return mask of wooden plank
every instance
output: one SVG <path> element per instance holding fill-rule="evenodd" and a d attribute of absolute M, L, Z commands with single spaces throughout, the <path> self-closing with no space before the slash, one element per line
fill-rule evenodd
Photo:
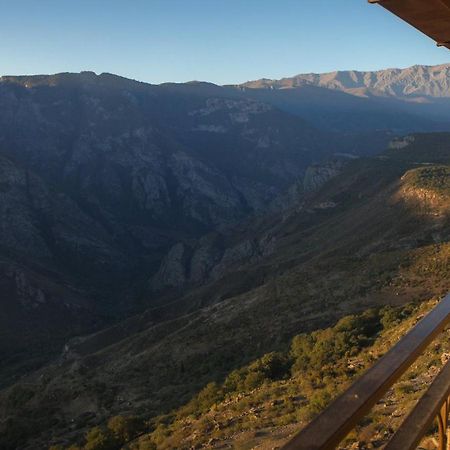
<path fill-rule="evenodd" d="M 345 392 L 340 396 L 321 414 L 284 446 L 282 450 L 329 450 L 334 449 L 368 412 L 387 391 L 411 365 L 435 338 L 450 322 L 450 293 L 424 318 L 411 330 L 386 354 Z"/>
<path fill-rule="evenodd" d="M 424 394 L 390 441 L 385 448 L 385 450 L 415 450 L 423 437 L 429 429 L 434 420 L 447 400 L 450 393 L 450 362 L 448 362 L 444 368 L 435 379 L 425 394 Z"/>

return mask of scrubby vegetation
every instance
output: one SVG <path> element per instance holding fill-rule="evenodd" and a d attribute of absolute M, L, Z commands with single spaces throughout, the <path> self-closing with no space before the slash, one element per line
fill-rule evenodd
<path fill-rule="evenodd" d="M 178 449 L 228 447 L 248 449 L 264 441 L 266 446 L 277 447 L 319 412 L 357 376 L 393 345 L 431 305 L 423 300 L 440 297 L 449 290 L 450 266 L 449 223 L 446 217 L 418 202 L 407 202 L 402 195 L 402 175 L 445 163 L 430 160 L 430 153 L 417 152 L 406 162 L 403 149 L 374 159 L 360 159 L 324 188 L 300 211 L 293 211 L 281 221 L 277 215 L 270 224 L 261 224 L 265 236 L 273 236 L 277 246 L 274 252 L 241 266 L 228 276 L 188 294 L 187 303 L 204 307 L 179 318 L 154 325 L 142 324 L 126 339 L 69 361 L 61 368 L 54 368 L 27 385 L 25 391 L 9 391 L 4 405 L 10 403 L 21 427 L 8 427 L 8 443 L 22 443 L 21 429 L 52 430 L 51 440 L 43 436 L 39 442 L 68 445 L 74 443 L 82 448 Z M 385 402 L 348 438 L 367 442 L 373 438 L 382 442 L 410 404 L 435 373 L 446 345 L 441 343 L 390 392 Z M 142 429 L 116 437 L 108 425 L 108 415 L 132 413 L 142 418 Z M 65 399 L 75 410 L 67 413 L 60 406 Z M 47 415 L 39 413 L 36 405 L 49 405 Z M 332 208 L 314 208 L 321 204 L 334 204 Z M 61 421 L 55 425 L 49 422 L 56 418 Z"/>
<path fill-rule="evenodd" d="M 86 434 L 86 441 L 80 449 L 89 450 L 108 450 L 119 449 L 127 442 L 127 448 L 135 450 L 213 448 L 220 443 L 231 442 L 239 448 L 239 439 L 247 443 L 254 443 L 273 434 L 273 430 L 282 430 L 280 436 L 284 439 L 301 425 L 306 423 L 316 415 L 359 374 L 372 364 L 381 355 L 431 307 L 432 303 L 365 310 L 360 314 L 347 316 L 338 321 L 334 327 L 294 336 L 289 347 L 281 351 L 269 353 L 247 365 L 231 372 L 220 382 L 212 382 L 206 385 L 189 403 L 167 415 L 161 416 L 145 425 L 140 421 L 117 417 L 110 420 L 106 427 L 94 427 Z M 395 396 L 397 408 L 406 408 L 416 397 L 421 388 L 418 378 L 439 363 L 440 355 L 446 345 L 446 340 L 432 348 L 429 353 L 391 392 L 387 404 L 391 405 Z M 372 417 L 367 418 L 358 431 L 347 438 L 347 443 L 385 433 L 393 419 L 375 410 Z"/>
<path fill-rule="evenodd" d="M 413 187 L 417 189 L 424 189 L 429 190 L 441 195 L 450 195 L 450 166 L 432 166 L 430 167 L 423 167 L 409 171 L 406 177 L 407 182 Z"/>
<path fill-rule="evenodd" d="M 333 327 L 307 334 L 298 335 L 292 341 L 290 347 L 283 352 L 268 354 L 247 366 L 233 372 L 220 384 L 208 385 L 190 403 L 171 414 L 157 419 L 153 432 L 132 443 L 131 448 L 140 450 L 153 447 L 159 449 L 187 449 L 193 446 L 211 448 L 220 443 L 231 442 L 239 448 L 239 435 L 246 444 L 269 439 L 274 430 L 285 430 L 284 436 L 306 423 L 326 407 L 331 400 L 348 385 L 350 381 L 368 367 L 396 341 L 400 335 L 405 333 L 429 305 L 421 306 L 411 304 L 400 308 L 386 307 L 378 310 L 370 309 L 361 314 L 344 317 Z M 417 390 L 414 383 L 417 374 L 410 374 L 391 394 L 401 399 L 402 407 L 409 402 Z M 359 440 L 364 429 L 367 435 L 386 430 L 391 417 L 378 418 L 377 430 L 373 430 L 374 419 L 369 417 L 358 432 L 348 437 L 348 442 L 353 442 L 357 435 Z M 440 346 L 434 348 L 425 365 L 430 364 L 442 350 Z"/>
<path fill-rule="evenodd" d="M 63 445 L 56 445 L 49 447 L 49 450 L 113 450 L 120 449 L 123 445 L 132 440 L 142 433 L 146 428 L 145 422 L 140 418 L 133 416 L 114 416 L 107 422 L 106 426 L 96 426 L 88 430 L 86 434 L 84 443 L 79 445 L 70 445 L 68 448 Z"/>

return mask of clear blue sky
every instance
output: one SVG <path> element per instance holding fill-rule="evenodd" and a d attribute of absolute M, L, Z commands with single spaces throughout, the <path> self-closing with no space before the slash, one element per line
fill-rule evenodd
<path fill-rule="evenodd" d="M 319 72 L 348 69 L 369 70 L 391 67 L 404 67 L 416 64 L 438 64 L 450 61 L 449 50 L 436 48 L 433 42 L 380 7 L 368 4 L 365 0 L 19 0 L 0 0 L 0 74 L 30 74 L 88 70 L 98 72 L 110 72 L 152 83 L 171 81 L 206 80 L 221 84 L 240 82 L 263 77 L 276 78 L 307 72 Z"/>

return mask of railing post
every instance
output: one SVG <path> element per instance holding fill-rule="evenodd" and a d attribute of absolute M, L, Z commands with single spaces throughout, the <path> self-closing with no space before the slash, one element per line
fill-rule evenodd
<path fill-rule="evenodd" d="M 439 439 L 439 450 L 448 450 L 447 443 L 447 432 L 448 418 L 447 403 L 447 399 L 446 399 L 439 412 L 437 416 L 438 427 Z"/>
<path fill-rule="evenodd" d="M 450 397 L 447 397 L 446 404 L 447 402 L 447 420 L 446 437 L 446 441 L 447 443 L 446 450 L 450 450 L 450 432 L 448 427 L 449 423 L 448 419 L 449 417 L 450 401 Z"/>

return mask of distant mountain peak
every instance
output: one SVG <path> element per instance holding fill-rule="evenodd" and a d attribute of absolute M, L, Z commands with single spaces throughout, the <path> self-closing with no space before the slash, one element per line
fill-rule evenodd
<path fill-rule="evenodd" d="M 259 89 L 288 89 L 297 88 L 307 85 L 342 91 L 353 95 L 362 96 L 372 95 L 394 97 L 415 97 L 419 96 L 442 97 L 450 97 L 450 64 L 443 64 L 435 66 L 415 65 L 406 69 L 392 68 L 375 71 L 340 70 L 332 72 L 316 74 L 317 73 L 300 74 L 293 77 L 276 80 L 262 79 L 248 82 L 241 85 L 248 88 Z"/>

